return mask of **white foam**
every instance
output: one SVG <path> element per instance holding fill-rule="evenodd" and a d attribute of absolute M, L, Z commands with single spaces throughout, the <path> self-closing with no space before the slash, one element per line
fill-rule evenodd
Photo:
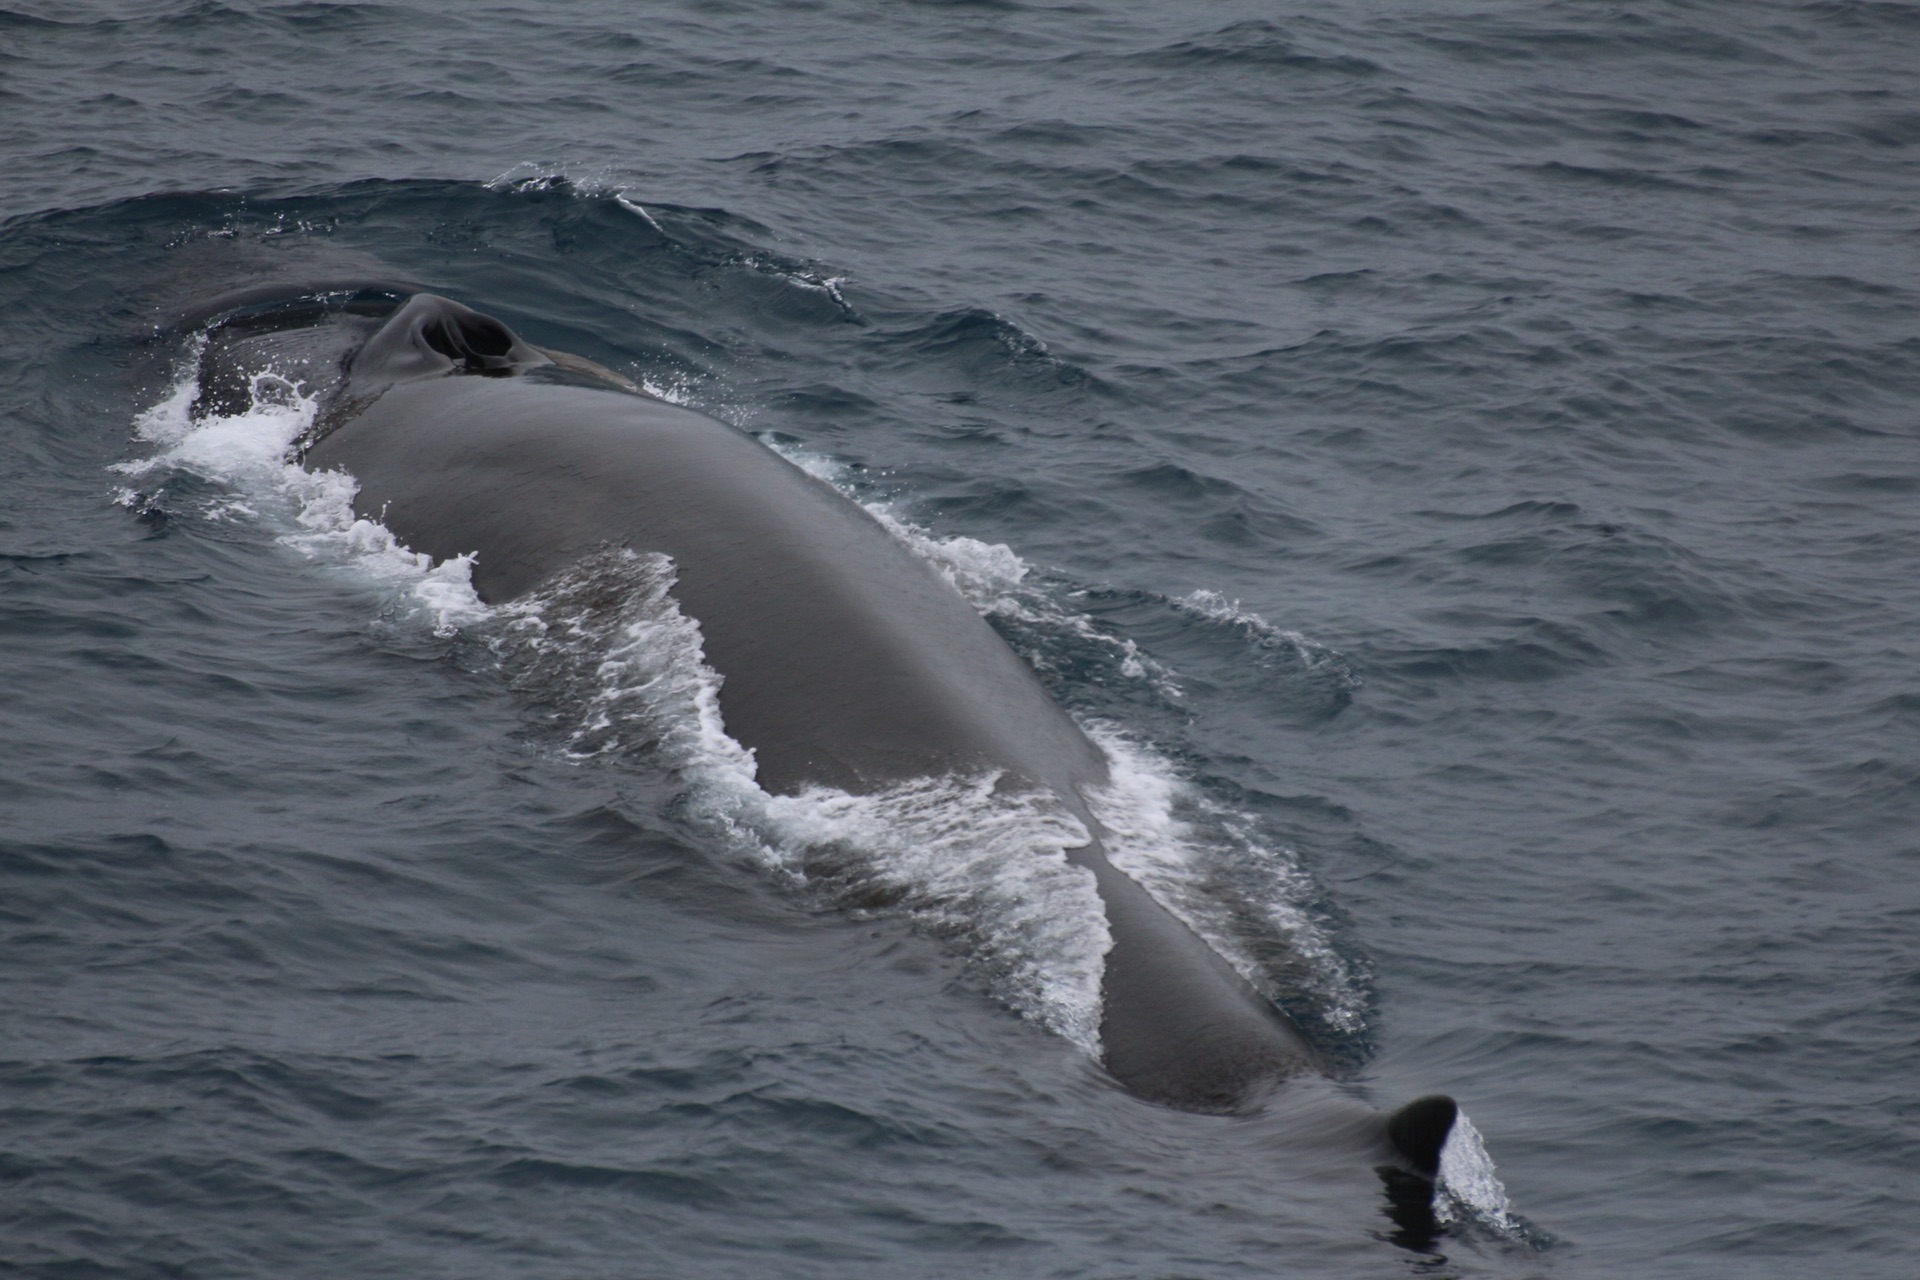
<path fill-rule="evenodd" d="M 706 787 L 731 793 L 754 785 L 754 755 L 726 734 L 718 703 L 720 677 L 705 664 L 702 636 L 696 623 L 681 612 L 671 593 L 677 576 L 670 556 L 616 548 L 588 557 L 533 594 L 503 606 L 498 613 L 506 625 L 489 638 L 520 689 L 555 711 L 568 755 L 580 760 L 605 755 L 644 755 Z"/>
<path fill-rule="evenodd" d="M 808 474 L 836 488 L 844 496 L 862 506 L 888 533 L 936 570 L 982 613 L 1011 612 L 1021 607 L 1012 595 L 1028 578 L 1029 567 L 1009 546 L 960 536 L 941 538 L 898 515 L 891 503 L 859 493 L 845 462 L 763 434 L 762 442 Z"/>
<path fill-rule="evenodd" d="M 1295 851 L 1264 838 L 1255 819 L 1217 802 L 1181 777 L 1170 761 L 1109 725 L 1094 722 L 1081 725 L 1109 757 L 1110 784 L 1084 798 L 1105 831 L 1109 856 L 1269 997 L 1305 997 L 1330 1030 L 1353 1036 L 1366 1029 L 1367 979 L 1344 957 L 1308 907 L 1318 892 Z M 1044 633 L 1109 652 L 1121 676 L 1139 681 L 1176 704 L 1183 696 L 1171 673 L 1123 637 L 1112 636 L 1035 584 L 1028 564 L 1009 547 L 965 537 L 941 538 L 898 514 L 892 505 L 859 492 L 845 463 L 790 443 L 768 439 L 767 443 L 795 464 L 863 506 L 889 533 L 943 576 L 983 615 L 1006 617 Z M 1240 631 L 1259 649 L 1283 645 L 1308 666 L 1340 662 L 1338 655 L 1211 592 L 1197 592 L 1174 606 Z"/>
<path fill-rule="evenodd" d="M 818 453 L 764 433 L 757 437 L 772 450 L 811 476 L 838 489 L 851 500 L 857 500 L 851 491 L 850 468 L 843 462 L 828 455 Z"/>
<path fill-rule="evenodd" d="M 982 613 L 1020 616 L 1027 611 L 1020 590 L 1028 575 L 1028 566 L 1009 546 L 961 536 L 938 538 L 922 528 L 898 517 L 888 503 L 868 502 L 862 504 L 896 540 L 901 542 L 932 567 Z"/>
<path fill-rule="evenodd" d="M 1183 778 L 1169 761 L 1105 724 L 1083 725 L 1108 756 L 1110 783 L 1086 794 L 1091 813 L 1105 831 L 1108 857 L 1214 948 L 1257 989 L 1272 998 L 1307 995 L 1320 1018 L 1337 1031 L 1352 1035 L 1365 1029 L 1365 979 L 1350 966 L 1308 908 L 1316 889 L 1293 850 L 1262 839 L 1254 820 L 1216 802 Z M 1255 953 L 1260 944 L 1291 958 L 1284 972 L 1276 972 Z"/>
<path fill-rule="evenodd" d="M 720 711 L 721 678 L 705 663 L 701 633 L 673 599 L 674 567 L 666 556 L 617 551 L 594 557 L 521 602 L 490 611 L 472 592 L 470 557 L 436 563 L 400 544 L 382 524 L 354 516 L 355 480 L 341 472 L 308 472 L 291 459 L 294 446 L 314 424 L 318 394 L 268 369 L 253 378 L 249 408 L 235 415 L 190 416 L 196 393 L 190 361 L 187 372 L 135 425 L 153 455 L 115 468 L 134 482 L 178 472 L 211 481 L 221 490 L 199 508 L 203 519 L 255 521 L 304 554 L 378 583 L 439 635 L 477 628 L 522 690 L 555 721 L 567 756 L 635 758 L 682 779 L 693 818 L 729 847 L 857 905 L 899 910 L 955 945 L 998 998 L 1097 1056 L 1101 976 L 1110 938 L 1091 874 L 1066 862 L 1065 851 L 1086 842 L 1087 831 L 1052 795 L 1004 788 L 999 774 L 912 780 L 867 796 L 818 787 L 792 797 L 770 795 L 757 786 L 754 756 L 727 733 Z M 1311 887 L 1290 850 L 1260 841 L 1253 819 L 1213 803 L 1164 760 L 1102 725 L 1089 728 L 1112 762 L 1112 784 L 1087 798 L 1114 858 L 1262 989 L 1274 987 L 1247 941 L 1275 940 L 1306 961 L 1300 975 L 1334 1026 L 1359 1026 L 1361 987 L 1306 909 Z M 1029 567 L 1009 547 L 968 538 L 940 539 L 872 502 L 874 517 L 981 609 L 1109 648 L 1144 681 L 1158 676 L 1129 642 L 1108 635 L 1031 584 Z M 811 473 L 846 490 L 848 474 L 838 463 L 788 447 L 780 451 Z M 156 497 L 125 486 L 116 496 L 130 506 Z"/>
<path fill-rule="evenodd" d="M 1518 1236 L 1521 1226 L 1512 1216 L 1511 1205 L 1481 1136 L 1463 1111 L 1457 1117 L 1441 1153 L 1435 1201 L 1436 1215 L 1442 1222 L 1458 1222 L 1464 1218 L 1505 1235 Z"/>
<path fill-rule="evenodd" d="M 494 641 L 520 688 L 556 711 L 568 753 L 578 758 L 636 753 L 651 767 L 669 769 L 684 779 L 693 814 L 715 837 L 768 866 L 823 888 L 850 906 L 873 905 L 905 912 L 926 930 L 953 943 L 996 997 L 1097 1056 L 1101 975 L 1109 938 L 1091 874 L 1066 862 L 1065 851 L 1088 841 L 1086 829 L 1049 794 L 1003 790 L 998 775 L 914 779 L 863 796 L 816 786 L 796 796 L 772 796 L 756 786 L 754 756 L 726 733 L 718 707 L 722 678 L 704 663 L 702 634 L 673 599 L 674 568 L 669 557 L 621 550 L 592 557 L 538 593 L 502 610 L 510 622 Z"/>
<path fill-rule="evenodd" d="M 407 549 L 381 524 L 356 517 L 351 506 L 358 484 L 343 472 L 308 472 L 292 459 L 295 443 L 313 426 L 319 394 L 269 368 L 252 376 L 249 407 L 238 414 L 191 416 L 197 393 L 197 347 L 166 396 L 134 419 L 136 437 L 156 447 L 149 457 L 114 465 L 113 470 L 136 481 L 183 472 L 216 484 L 220 492 L 203 500 L 195 514 L 210 521 L 254 521 L 274 531 L 279 541 L 315 559 L 346 565 L 387 588 L 398 605 L 425 614 L 438 634 L 450 635 L 463 623 L 485 616 L 488 611 L 471 589 L 471 558 L 461 556 L 435 565 L 430 557 Z M 160 494 L 136 487 L 119 486 L 115 499 L 128 507 L 152 503 Z"/>
<path fill-rule="evenodd" d="M 626 191 L 632 176 L 623 174 L 610 164 L 593 165 L 559 164 L 523 160 L 487 182 L 486 186 L 495 191 L 509 192 L 541 189 L 551 185 L 564 184 L 588 196 L 616 195 Z"/>
<path fill-rule="evenodd" d="M 1106 651 L 1120 677 L 1150 687 L 1162 698 L 1178 705 L 1184 697 L 1170 670 L 1144 653 L 1132 639 L 1103 630 L 1086 614 L 1063 607 L 1055 597 L 1028 579 L 1028 566 L 1010 548 L 963 537 L 937 538 L 920 527 L 896 518 L 891 511 L 868 503 L 868 508 L 895 536 L 941 572 L 980 612 L 1017 622 L 1047 635 L 1068 637 L 1074 644 Z"/>
<path fill-rule="evenodd" d="M 1000 774 L 915 779 L 866 796 L 813 787 L 796 797 L 767 797 L 753 823 L 785 868 L 832 883 L 847 901 L 893 899 L 928 931 L 958 943 L 993 995 L 1098 1058 L 1102 974 L 1111 939 L 1092 873 L 1067 863 L 1065 851 L 1087 843 L 1088 832 L 1050 792 L 1002 791 Z M 856 855 L 854 866 L 834 859 L 841 849 Z"/>

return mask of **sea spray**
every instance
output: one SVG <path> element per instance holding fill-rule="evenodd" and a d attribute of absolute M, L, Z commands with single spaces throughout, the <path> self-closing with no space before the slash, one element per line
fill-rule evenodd
<path fill-rule="evenodd" d="M 1460 1112 L 1442 1150 L 1435 1199 L 1436 1213 L 1442 1222 L 1457 1223 L 1467 1220 L 1506 1236 L 1519 1236 L 1522 1227 L 1512 1214 L 1510 1203 L 1482 1137 L 1465 1113 Z"/>
<path fill-rule="evenodd" d="M 165 397 L 135 418 L 135 436 L 156 448 L 148 457 L 114 465 L 114 471 L 136 483 L 119 489 L 115 498 L 131 508 L 153 503 L 158 494 L 141 489 L 138 483 L 182 472 L 215 483 L 219 492 L 205 499 L 195 514 L 212 522 L 252 519 L 307 557 L 351 569 L 357 577 L 380 585 L 403 611 L 422 615 L 437 636 L 450 637 L 464 624 L 484 618 L 489 612 L 471 588 L 471 559 L 462 555 L 440 562 L 404 547 L 383 524 L 356 516 L 352 506 L 358 482 L 341 471 L 308 471 L 293 459 L 294 446 L 313 426 L 321 394 L 269 368 L 251 375 L 248 408 L 238 413 L 192 415 L 197 396 L 197 346 Z"/>
<path fill-rule="evenodd" d="M 1267 835 L 1256 818 L 1221 802 L 1179 771 L 1166 755 L 1107 721 L 1082 723 L 1109 759 L 1110 780 L 1084 797 L 1104 830 L 1108 856 L 1224 957 L 1259 990 L 1294 1014 L 1315 1036 L 1344 1044 L 1361 1043 L 1367 1034 L 1371 973 L 1363 957 L 1342 951 L 1318 904 L 1320 890 L 1294 850 Z M 1016 625 L 1049 649 L 1073 653 L 1076 663 L 1098 654 L 1104 669 L 1176 706 L 1183 700 L 1175 674 L 1135 645 L 1060 602 L 1013 549 L 964 536 L 939 537 L 861 489 L 846 464 L 781 440 L 768 441 L 782 456 L 860 504 L 894 537 L 954 586 L 983 615 Z M 1340 655 L 1208 591 L 1168 604 L 1197 623 L 1227 629 L 1245 642 L 1256 665 L 1280 652 L 1348 687 L 1357 683 Z M 1046 655 L 1028 651 L 1028 660 L 1046 666 Z"/>
<path fill-rule="evenodd" d="M 754 755 L 726 733 L 719 708 L 723 678 L 706 664 L 698 624 L 682 613 L 671 593 L 675 567 L 668 556 L 613 549 L 588 558 L 528 597 L 506 606 L 492 642 L 517 687 L 555 726 L 566 755 L 673 772 L 682 781 L 693 820 L 718 842 L 822 890 L 849 908 L 899 911 L 954 948 L 993 995 L 1097 1056 L 1101 973 L 1109 936 L 1091 874 L 1066 862 L 1065 850 L 1087 842 L 1086 829 L 1048 792 L 1009 786 L 998 772 L 905 780 L 865 794 L 811 786 L 797 795 L 770 795 L 756 786 Z"/>
<path fill-rule="evenodd" d="M 667 556 L 616 549 L 590 557 L 527 597 L 491 610 L 473 594 L 470 558 L 435 561 L 406 547 L 381 523 L 354 514 L 355 480 L 341 472 L 309 472 L 292 459 L 295 445 L 312 427 L 320 394 L 269 369 L 254 375 L 245 412 L 191 416 L 197 392 L 192 360 L 166 395 L 136 420 L 136 434 L 156 451 L 116 469 L 135 482 L 184 471 L 221 487 L 198 513 L 209 520 L 253 519 L 307 557 L 349 569 L 440 636 L 479 639 L 573 760 L 613 760 L 677 776 L 697 821 L 720 842 L 828 892 L 848 907 L 899 911 L 954 948 L 996 997 L 1096 1055 L 1106 924 L 1091 875 L 1064 857 L 1089 836 L 1057 798 L 994 774 L 911 780 L 863 796 L 816 786 L 796 796 L 771 796 L 756 785 L 753 753 L 727 734 L 720 708 L 721 677 L 706 664 L 699 629 L 673 599 L 674 566 Z M 1364 976 L 1342 957 L 1308 907 L 1314 890 L 1293 852 L 1260 837 L 1252 819 L 1216 804 L 1155 753 L 1106 725 L 1088 726 L 1112 763 L 1111 782 L 1087 796 L 1114 858 L 1263 990 L 1345 1036 L 1364 1029 Z M 1170 676 L 1123 638 L 1109 635 L 1029 582 L 1029 568 L 1009 547 L 968 538 L 937 538 L 878 503 L 867 505 L 874 518 L 986 614 L 1008 616 L 1110 654 L 1124 677 L 1171 684 Z M 840 464 L 786 447 L 787 457 L 843 491 L 849 478 Z"/>

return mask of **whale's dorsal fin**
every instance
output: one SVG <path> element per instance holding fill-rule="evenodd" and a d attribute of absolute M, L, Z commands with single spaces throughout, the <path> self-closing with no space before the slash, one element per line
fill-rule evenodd
<path fill-rule="evenodd" d="M 1458 1106 L 1452 1098 L 1442 1095 L 1430 1095 L 1412 1101 L 1393 1113 L 1386 1124 L 1388 1138 L 1413 1171 L 1430 1180 L 1437 1178 L 1441 1152 L 1458 1116 Z"/>

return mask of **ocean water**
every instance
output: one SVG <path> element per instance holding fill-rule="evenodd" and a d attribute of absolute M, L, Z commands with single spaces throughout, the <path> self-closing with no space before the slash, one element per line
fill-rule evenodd
<path fill-rule="evenodd" d="M 257 3 L 0 0 L 0 727 L 0 1269 L 24 1276 L 1908 1277 L 1916 1273 L 1920 1134 L 1920 5 L 1887 3 L 1253 5 Z M 160 300 L 217 290 L 227 251 L 326 263 L 429 286 L 757 434 L 883 517 L 986 614 L 1119 765 L 1100 809 L 1131 868 L 1299 1019 L 1335 1067 L 1252 1120 L 1181 1115 L 1118 1092 L 1088 1057 L 1099 922 L 1052 858 L 1072 831 L 957 779 L 875 798 L 758 796 L 727 739 L 663 565 L 601 564 L 620 596 L 557 585 L 524 608 L 480 607 L 457 564 L 429 565 L 347 511 L 345 483 L 286 465 L 312 388 L 266 369 L 237 413 L 190 420 L 185 340 L 153 331 Z M 1477 1139 L 1449 1148 L 1450 1228 L 1430 1245 L 1397 1236 L 1375 1179 L 1286 1140 L 1284 1123 L 1340 1093 L 1385 1106 L 1441 1090 L 1460 1098 Z"/>

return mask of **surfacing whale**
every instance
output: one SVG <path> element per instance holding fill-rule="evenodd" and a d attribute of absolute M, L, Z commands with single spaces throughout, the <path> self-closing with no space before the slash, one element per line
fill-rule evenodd
<path fill-rule="evenodd" d="M 407 546 L 440 559 L 476 552 L 472 584 L 489 604 L 517 599 L 609 545 L 671 556 L 679 608 L 699 625 L 727 732 L 755 753 L 762 788 L 789 795 L 815 783 L 861 794 L 907 779 L 1000 770 L 1004 786 L 1050 790 L 1093 837 L 1066 856 L 1093 875 L 1112 936 L 1103 976 L 1100 1036 L 1105 1071 L 1139 1098 L 1192 1112 L 1245 1113 L 1285 1080 L 1321 1065 L 1299 1028 L 1107 856 L 1084 793 L 1108 780 L 1106 758 L 966 600 L 866 512 L 735 427 L 653 397 L 587 360 L 530 346 L 496 319 L 431 293 L 402 294 L 330 283 L 331 300 L 258 287 L 202 306 L 188 320 L 207 334 L 200 372 L 202 411 L 244 408 L 249 376 L 270 359 L 330 387 L 303 458 L 309 468 L 345 470 L 359 482 L 356 511 L 383 522 Z M 1430 1204 L 1441 1151 L 1456 1116 L 1454 1102 L 1435 1095 L 1364 1125 L 1394 1204 L 1417 1220 Z"/>

